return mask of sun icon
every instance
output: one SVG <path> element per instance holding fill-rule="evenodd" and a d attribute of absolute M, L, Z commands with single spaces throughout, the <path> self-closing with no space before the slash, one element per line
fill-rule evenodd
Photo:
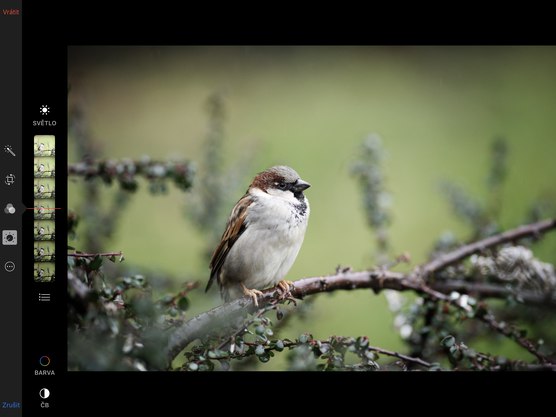
<path fill-rule="evenodd" d="M 42 105 L 40 108 L 40 112 L 42 115 L 46 115 L 49 114 L 50 110 L 50 108 L 46 105 Z"/>

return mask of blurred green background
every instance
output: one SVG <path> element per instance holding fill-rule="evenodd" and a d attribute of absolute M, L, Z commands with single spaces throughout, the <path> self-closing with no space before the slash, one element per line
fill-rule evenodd
<path fill-rule="evenodd" d="M 397 267 L 401 271 L 425 261 L 434 241 L 448 229 L 464 240 L 469 234 L 465 225 L 456 219 L 437 185 L 443 178 L 459 183 L 477 197 L 485 197 L 485 179 L 488 173 L 490 144 L 495 137 L 505 137 L 509 146 L 509 174 L 503 193 L 501 224 L 506 229 L 521 224 L 532 202 L 540 197 L 556 200 L 556 47 L 203 47 L 72 47 L 69 51 L 69 102 L 81 104 L 93 139 L 104 158 L 177 157 L 200 161 L 208 128 L 206 101 L 212 93 L 220 94 L 226 106 L 224 172 L 253 157 L 229 204 L 228 212 L 216 220 L 223 230 L 230 209 L 256 173 L 278 163 L 292 166 L 312 186 L 306 193 L 311 205 L 311 216 L 304 244 L 288 279 L 331 274 L 338 265 L 361 269 L 373 267 L 375 239 L 366 225 L 358 185 L 349 172 L 362 140 L 371 132 L 379 135 L 388 154 L 384 169 L 388 188 L 393 196 L 393 222 L 390 233 L 394 256 L 404 251 L 411 253 L 412 265 Z M 207 239 L 184 215 L 184 204 L 189 195 L 171 187 L 167 195 L 151 196 L 143 183 L 124 212 L 106 251 L 124 251 L 126 263 L 140 271 L 155 271 L 176 276 L 176 289 L 182 280 L 201 279 L 203 290 L 210 271 L 202 253 Z M 371 344 L 394 350 L 403 348 L 383 295 L 376 296 L 368 290 L 320 295 L 306 321 L 292 321 L 287 332 L 294 336 L 310 330 L 316 338 L 334 335 L 369 336 Z M 192 294 L 191 315 L 221 303 L 216 290 L 204 294 L 201 288 Z M 549 235 L 535 254 L 544 261 L 556 263 L 556 238 Z M 77 208 L 83 201 L 81 179 L 70 183 L 68 208 Z M 86 203 L 105 205 L 117 186 L 103 187 L 99 200 Z M 69 134 L 69 163 L 83 159 Z M 511 352 L 512 347 L 487 345 L 492 353 Z M 273 360 L 264 369 L 280 369 L 279 360 Z M 78 239 L 69 243 L 81 250 L 78 228 Z"/>

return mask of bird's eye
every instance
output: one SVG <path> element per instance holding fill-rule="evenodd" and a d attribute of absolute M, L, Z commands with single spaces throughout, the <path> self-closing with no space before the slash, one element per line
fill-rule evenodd
<path fill-rule="evenodd" d="M 278 185 L 279 189 L 284 190 L 288 189 L 287 188 L 287 184 L 284 182 L 280 182 Z"/>

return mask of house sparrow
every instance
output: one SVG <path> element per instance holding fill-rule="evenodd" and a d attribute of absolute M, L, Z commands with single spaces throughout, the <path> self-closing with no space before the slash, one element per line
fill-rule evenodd
<path fill-rule="evenodd" d="M 310 212 L 309 203 L 303 192 L 310 184 L 302 180 L 296 171 L 286 166 L 274 166 L 256 176 L 245 194 L 236 204 L 232 210 L 220 242 L 213 255 L 210 264 L 211 274 L 205 292 L 209 289 L 215 280 L 219 283 L 222 298 L 227 301 L 246 295 L 252 298 L 257 307 L 257 297 L 262 295 L 261 289 L 277 285 L 286 294 L 291 283 L 283 280 L 294 262 L 303 242 Z"/>

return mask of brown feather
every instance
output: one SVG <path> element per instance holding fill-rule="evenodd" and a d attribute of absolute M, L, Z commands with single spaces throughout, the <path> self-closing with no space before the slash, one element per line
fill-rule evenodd
<path fill-rule="evenodd" d="M 205 291 L 209 289 L 216 278 L 221 286 L 220 277 L 220 271 L 229 252 L 232 247 L 237 240 L 246 229 L 246 221 L 247 209 L 253 202 L 249 194 L 246 193 L 238 202 L 234 208 L 229 218 L 220 243 L 216 249 L 211 259 L 210 265 L 211 273 L 210 278 L 207 284 Z"/>

